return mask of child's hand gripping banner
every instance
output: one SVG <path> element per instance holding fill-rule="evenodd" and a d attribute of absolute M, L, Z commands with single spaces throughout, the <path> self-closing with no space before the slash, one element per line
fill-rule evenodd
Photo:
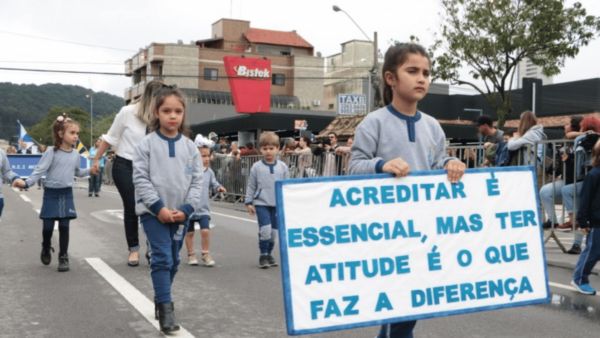
<path fill-rule="evenodd" d="M 450 184 L 445 171 L 412 172 L 408 177 L 396 178 L 389 175 L 370 175 L 283 180 L 276 183 L 277 204 L 280 230 L 283 287 L 288 334 L 297 335 L 353 328 L 409 320 L 429 318 L 549 302 L 549 291 L 534 167 L 508 167 L 469 170 L 458 184 Z"/>

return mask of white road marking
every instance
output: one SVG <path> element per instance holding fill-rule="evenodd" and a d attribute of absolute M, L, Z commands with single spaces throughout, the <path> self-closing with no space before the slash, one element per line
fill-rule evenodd
<path fill-rule="evenodd" d="M 549 285 L 555 287 L 568 290 L 575 292 L 579 292 L 573 287 L 574 286 L 561 284 L 559 283 L 549 282 Z M 600 297 L 600 294 L 597 293 L 595 296 Z"/>
<path fill-rule="evenodd" d="M 31 198 L 30 200 L 26 195 L 20 195 L 23 200 L 27 202 L 31 202 Z"/>
<path fill-rule="evenodd" d="M 211 214 L 220 216 L 227 217 L 244 221 L 253 223 L 257 223 L 257 221 L 243 218 L 219 213 L 211 212 Z"/>
<path fill-rule="evenodd" d="M 99 258 L 86 258 L 85 260 L 111 285 L 137 310 L 142 314 L 151 325 L 160 331 L 158 320 L 154 320 L 154 302 L 149 299 L 145 296 L 137 289 L 126 280 L 107 265 L 104 261 Z M 169 334 L 168 337 L 195 337 L 182 327 L 180 327 L 180 330 Z"/>
<path fill-rule="evenodd" d="M 15 187 L 11 188 L 16 192 L 20 192 L 19 188 L 13 188 Z"/>

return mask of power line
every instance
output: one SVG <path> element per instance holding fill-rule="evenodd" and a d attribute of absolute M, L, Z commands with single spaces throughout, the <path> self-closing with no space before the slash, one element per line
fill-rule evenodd
<path fill-rule="evenodd" d="M 42 37 L 23 34 L 5 31 L 0 30 L 0 33 L 2 33 L 20 36 L 37 39 L 52 41 L 63 43 L 78 45 L 79 45 L 96 48 L 110 49 L 111 50 L 131 52 L 136 52 L 138 51 L 117 48 L 102 46 L 88 44 L 76 42 L 67 41 L 49 38 Z"/>
<path fill-rule="evenodd" d="M 13 68 L 0 67 L 0 70 L 13 71 L 33 72 L 48 73 L 82 74 L 83 75 L 96 75 L 119 76 L 125 76 L 130 77 L 135 75 L 132 74 L 109 72 L 77 71 L 63 70 L 35 69 Z M 349 80 L 358 79 L 366 79 L 369 77 L 312 77 L 286 77 L 286 81 L 288 79 L 324 80 L 335 79 Z M 169 75 L 161 74 L 163 75 L 155 74 L 144 74 L 145 77 L 170 78 L 168 77 L 185 78 L 203 78 L 205 75 L 183 75 L 175 74 Z M 239 78 L 241 77 L 216 76 L 219 79 Z M 263 80 L 271 80 L 271 78 L 267 78 Z M 209 78 L 216 78 L 213 75 Z M 262 80 L 264 79 L 257 78 L 257 80 Z"/>

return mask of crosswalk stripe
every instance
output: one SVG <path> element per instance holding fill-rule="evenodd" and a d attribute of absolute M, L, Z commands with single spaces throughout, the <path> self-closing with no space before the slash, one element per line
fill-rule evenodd
<path fill-rule="evenodd" d="M 111 268 L 100 258 L 86 258 L 87 263 L 112 286 L 154 327 L 159 331 L 160 330 L 158 321 L 154 319 L 154 302 L 149 299 L 136 288 Z M 195 337 L 180 325 L 180 330 L 168 334 L 169 337 Z"/>

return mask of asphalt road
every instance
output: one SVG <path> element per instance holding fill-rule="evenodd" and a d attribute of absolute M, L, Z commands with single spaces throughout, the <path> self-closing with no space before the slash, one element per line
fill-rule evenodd
<path fill-rule="evenodd" d="M 87 180 L 78 180 L 79 189 L 74 190 L 78 218 L 71 223 L 70 259 L 71 272 L 61 273 L 56 272 L 58 249 L 57 230 L 52 240 L 56 250 L 51 266 L 43 266 L 39 260 L 42 227 L 36 211 L 41 208 L 42 192 L 35 187 L 26 192 L 18 192 L 4 185 L 5 207 L 0 224 L 0 337 L 162 337 L 152 317 L 153 292 L 147 262 L 143 260 L 138 268 L 126 266 L 127 251 L 122 222 L 121 199 L 113 186 L 105 186 L 99 198 L 87 197 Z M 202 337 L 286 337 L 286 331 L 280 268 L 258 270 L 257 226 L 254 218 L 226 203 L 213 203 L 212 208 L 212 239 L 211 252 L 217 264 L 214 268 L 189 266 L 183 261 L 173 287 L 177 318 L 185 331 L 174 336 Z M 577 294 L 569 285 L 572 270 L 549 267 L 552 301 L 546 304 L 419 321 L 414 337 L 595 337 L 600 330 L 600 297 Z M 375 337 L 378 326 L 312 335 L 309 337 Z M 600 279 L 593 275 L 591 283 L 600 289 Z M 197 234 L 196 244 L 198 250 L 200 241 Z M 145 241 L 141 230 L 141 242 Z"/>

